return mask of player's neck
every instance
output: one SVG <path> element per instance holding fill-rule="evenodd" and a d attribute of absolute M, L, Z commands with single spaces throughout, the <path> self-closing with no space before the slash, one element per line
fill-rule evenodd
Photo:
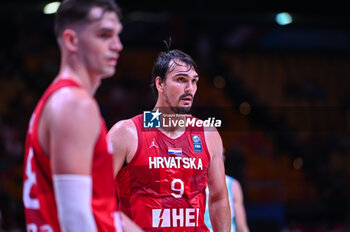
<path fill-rule="evenodd" d="M 62 61 L 62 63 L 59 74 L 58 73 L 58 78 L 69 79 L 70 79 L 76 82 L 85 89 L 93 96 L 95 93 L 100 84 L 100 80 L 98 77 L 94 77 L 89 74 L 86 69 L 81 65 L 75 65 L 71 63 L 70 64 L 64 63 Z"/>

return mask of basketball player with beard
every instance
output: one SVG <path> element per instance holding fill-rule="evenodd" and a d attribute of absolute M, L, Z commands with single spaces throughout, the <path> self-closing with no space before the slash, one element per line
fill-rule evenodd
<path fill-rule="evenodd" d="M 204 222 L 204 217 L 206 201 L 206 186 L 209 186 L 209 203 L 210 217 L 215 232 L 229 232 L 231 224 L 227 190 L 225 180 L 225 173 L 222 155 L 223 147 L 221 137 L 214 127 L 207 128 L 190 125 L 186 127 L 176 124 L 167 127 L 151 128 L 145 128 L 142 114 L 135 117 L 117 122 L 108 133 L 113 145 L 115 153 L 114 160 L 114 171 L 116 179 L 120 209 L 145 231 L 176 231 L 180 232 L 209 231 Z M 159 54 L 153 67 L 152 84 L 157 95 L 157 100 L 152 113 L 151 121 L 165 115 L 172 115 L 171 121 L 199 120 L 186 114 L 191 108 L 199 79 L 196 64 L 188 54 L 178 50 L 171 50 Z"/>

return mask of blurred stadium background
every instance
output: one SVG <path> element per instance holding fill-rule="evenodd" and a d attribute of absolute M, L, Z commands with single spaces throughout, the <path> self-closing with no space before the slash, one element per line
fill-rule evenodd
<path fill-rule="evenodd" d="M 250 229 L 254 232 L 297 232 L 350 231 L 350 115 L 350 16 L 344 3 L 337 1 L 319 2 L 295 1 L 275 3 L 247 1 L 238 3 L 220 0 L 214 1 L 165 1 L 161 2 L 122 0 L 116 2 L 122 7 L 124 29 L 121 36 L 124 45 L 115 76 L 105 81 L 96 94 L 104 117 L 109 128 L 118 120 L 131 117 L 153 107 L 154 100 L 149 87 L 153 62 L 159 52 L 165 50 L 163 40 L 172 39 L 172 48 L 179 48 L 192 55 L 199 65 L 201 79 L 194 105 L 199 117 L 214 116 L 223 120 L 223 127 L 219 129 L 224 142 L 227 173 L 237 178 L 242 184 Z M 32 1 L 14 0 L 0 3 L 1 30 L 0 69 L 0 231 L 24 231 L 24 217 L 21 199 L 23 152 L 25 134 L 30 115 L 38 99 L 57 73 L 59 64 L 59 53 L 53 32 L 53 15 L 46 15 L 41 12 L 47 1 L 41 0 Z M 276 14 L 287 11 L 292 18 L 292 23 L 284 25 L 276 23 Z"/>

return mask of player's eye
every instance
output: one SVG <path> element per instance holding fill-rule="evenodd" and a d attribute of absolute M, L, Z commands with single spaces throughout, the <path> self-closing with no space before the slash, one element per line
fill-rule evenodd
<path fill-rule="evenodd" d="M 103 32 L 99 34 L 99 37 L 105 39 L 110 38 L 112 35 L 112 33 L 107 32 Z"/>
<path fill-rule="evenodd" d="M 185 82 L 185 78 L 181 77 L 180 77 L 176 80 L 179 82 Z"/>

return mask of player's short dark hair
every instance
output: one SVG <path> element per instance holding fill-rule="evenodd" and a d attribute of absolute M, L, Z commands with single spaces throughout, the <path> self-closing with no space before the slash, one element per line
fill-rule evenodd
<path fill-rule="evenodd" d="M 64 0 L 61 4 L 55 16 L 55 32 L 56 36 L 60 36 L 62 32 L 66 29 L 67 25 L 80 22 L 84 22 L 84 21 L 88 22 L 88 17 L 90 10 L 94 7 L 98 7 L 102 8 L 104 12 L 115 12 L 120 19 L 121 15 L 121 10 L 114 0 Z"/>
<path fill-rule="evenodd" d="M 165 51 L 167 52 L 161 52 L 158 56 L 154 64 L 152 71 L 152 80 L 151 87 L 153 92 L 157 97 L 157 91 L 155 81 L 157 76 L 158 76 L 163 80 L 161 81 L 165 81 L 167 73 L 172 66 L 170 66 L 170 62 L 173 61 L 177 65 L 179 61 L 184 63 L 189 66 L 189 69 L 193 68 L 198 74 L 198 72 L 197 65 L 190 55 L 189 55 L 184 52 L 177 49 L 173 49 L 175 50 Z"/>

